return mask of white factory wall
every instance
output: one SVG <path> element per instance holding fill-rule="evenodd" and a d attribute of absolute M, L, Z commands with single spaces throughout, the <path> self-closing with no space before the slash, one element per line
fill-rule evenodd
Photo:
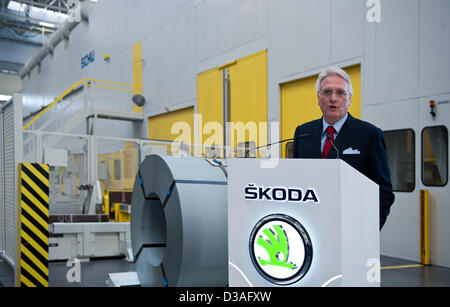
<path fill-rule="evenodd" d="M 416 179 L 415 191 L 409 193 L 401 192 L 396 193 L 396 199 L 385 227 L 381 233 L 381 242 L 382 252 L 389 255 L 419 261 L 420 257 L 419 212 L 419 189 L 430 189 L 431 231 L 431 262 L 437 264 L 450 267 L 450 246 L 444 237 L 450 235 L 450 227 L 448 221 L 450 210 L 448 205 L 449 191 L 448 185 L 444 187 L 426 187 L 421 180 L 421 132 L 424 127 L 445 124 L 448 128 L 448 115 L 450 111 L 448 103 L 437 106 L 437 115 L 434 120 L 430 115 L 429 100 L 450 101 L 450 21 L 448 17 L 450 10 L 450 1 L 442 0 L 425 1 L 421 0 L 402 0 L 400 1 L 382 1 L 382 22 L 368 26 L 365 35 L 365 44 L 363 80 L 364 97 L 362 117 L 385 130 L 393 130 L 411 128 L 415 131 L 416 157 L 415 173 Z"/>
<path fill-rule="evenodd" d="M 143 111 L 148 116 L 164 113 L 166 108 L 173 110 L 196 105 L 197 95 L 196 79 L 199 73 L 264 49 L 268 50 L 268 121 L 280 121 L 280 84 L 315 74 L 328 65 L 346 66 L 361 63 L 362 77 L 362 117 L 386 130 L 411 127 L 416 129 L 416 145 L 420 143 L 418 128 L 418 103 L 422 102 L 421 97 L 450 92 L 450 44 L 449 25 L 450 2 L 446 0 L 381 0 L 381 23 L 369 23 L 366 18 L 368 8 L 363 0 L 227 0 L 120 0 L 110 1 L 100 0 L 90 15 L 89 24 L 81 24 L 72 33 L 67 47 L 63 42 L 56 48 L 53 57 L 49 56 L 42 62 L 40 74 L 34 69 L 30 78 L 24 78 L 25 105 L 35 99 L 38 105 L 59 94 L 77 80 L 86 77 L 132 83 L 132 46 L 142 39 L 144 63 L 143 77 L 144 96 L 148 99 Z M 381 253 L 418 261 L 418 227 L 417 204 L 413 203 L 414 208 L 396 205 L 392 209 L 393 220 L 381 234 Z M 80 59 L 93 49 L 97 55 L 95 62 L 83 71 L 80 66 Z M 112 126 L 108 133 L 115 134 L 133 133 L 133 129 L 119 130 Z M 102 60 L 103 54 L 111 54 L 111 60 L 108 64 Z M 416 202 L 419 184 L 411 201 Z M 410 216 L 407 221 L 402 221 L 401 216 Z M 396 193 L 402 199 L 406 193 Z M 415 177 L 420 177 L 418 166 Z M 404 108 L 404 116 L 399 116 Z"/>
<path fill-rule="evenodd" d="M 22 81 L 19 76 L 10 74 L 0 73 L 0 95 L 7 95 L 11 96 L 15 93 L 18 93 L 22 88 Z"/>
<path fill-rule="evenodd" d="M 2 60 L 1 67 L 7 70 L 15 71 L 19 69 L 25 63 L 27 59 L 35 53 L 40 48 L 38 44 L 32 44 L 19 41 L 15 41 L 11 39 L 0 38 L 0 55 Z M 7 30 L 3 28 L 0 31 L 1 37 L 7 37 L 12 34 Z"/>
<path fill-rule="evenodd" d="M 164 113 L 166 108 L 173 110 L 195 105 L 197 93 L 196 82 L 199 73 L 264 49 L 268 49 L 269 120 L 279 120 L 279 83 L 316 73 L 327 64 L 355 64 L 361 61 L 364 46 L 365 4 L 358 0 L 343 0 L 338 3 L 328 0 L 305 1 L 295 0 L 274 1 L 270 0 L 228 0 L 224 1 L 188 0 L 156 1 L 134 0 L 132 7 L 129 1 L 119 0 L 113 2 L 99 1 L 90 15 L 89 25 L 82 23 L 72 33 L 68 44 L 63 42 L 56 48 L 53 56 L 47 56 L 43 62 L 39 74 L 37 67 L 32 71 L 31 78 L 24 78 L 24 94 L 37 97 L 24 99 L 25 109 L 39 106 L 59 95 L 73 83 L 84 77 L 132 83 L 132 45 L 142 39 L 143 45 L 144 68 L 143 72 L 144 96 L 148 99 L 144 111 L 148 116 Z M 83 70 L 80 66 L 80 58 L 95 49 L 96 61 Z M 111 55 L 111 61 L 107 64 L 102 58 L 105 53 Z M 343 32 L 349 35 L 337 35 Z"/>

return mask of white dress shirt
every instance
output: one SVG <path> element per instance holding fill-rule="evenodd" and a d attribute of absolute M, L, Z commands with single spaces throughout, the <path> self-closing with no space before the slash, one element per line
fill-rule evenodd
<path fill-rule="evenodd" d="M 321 139 L 321 151 L 322 153 L 326 142 L 327 137 L 327 134 L 326 130 L 328 126 L 333 126 L 336 132 L 334 134 L 334 140 L 336 140 L 337 136 L 348 117 L 348 112 L 344 117 L 334 124 L 330 124 L 323 118 L 322 117 L 323 125 L 323 129 Z"/>

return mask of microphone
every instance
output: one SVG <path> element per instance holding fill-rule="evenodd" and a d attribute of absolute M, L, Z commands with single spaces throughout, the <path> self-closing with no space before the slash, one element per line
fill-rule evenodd
<path fill-rule="evenodd" d="M 332 146 L 335 150 L 337 154 L 337 159 L 340 159 L 340 156 L 339 151 L 332 140 L 330 136 L 327 133 L 327 139 L 331 144 Z"/>
<path fill-rule="evenodd" d="M 248 152 L 246 152 L 245 158 L 248 158 L 248 153 L 251 151 L 256 150 L 256 151 L 263 148 L 272 146 L 273 145 L 280 144 L 285 142 L 292 141 L 297 139 L 301 139 L 310 136 L 310 134 L 301 134 L 303 135 L 296 136 L 293 138 L 282 140 L 277 142 L 271 143 L 248 150 Z"/>

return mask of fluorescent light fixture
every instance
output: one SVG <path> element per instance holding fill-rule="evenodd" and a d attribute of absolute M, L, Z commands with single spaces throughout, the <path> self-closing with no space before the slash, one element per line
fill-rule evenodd
<path fill-rule="evenodd" d="M 27 16 L 32 18 L 44 20 L 44 22 L 47 21 L 50 23 L 58 24 L 63 22 L 67 18 L 67 14 L 60 13 L 55 11 L 48 10 L 48 8 L 44 8 L 36 7 L 30 5 L 29 8 L 30 10 Z M 25 11 L 28 6 L 26 4 L 20 3 L 16 1 L 11 0 L 8 5 L 8 9 L 21 12 L 21 13 L 25 13 Z M 58 26 L 52 26 L 55 28 Z M 44 25 L 47 26 L 49 25 Z"/>
<path fill-rule="evenodd" d="M 39 25 L 46 27 L 53 28 L 57 27 L 53 24 L 46 22 L 41 22 L 43 21 L 39 22 Z"/>
<path fill-rule="evenodd" d="M 10 1 L 8 4 L 8 9 L 17 11 L 24 12 L 27 5 L 25 4 L 14 1 Z"/>
<path fill-rule="evenodd" d="M 8 101 L 13 97 L 9 95 L 4 95 L 0 94 L 0 101 L 4 102 Z"/>

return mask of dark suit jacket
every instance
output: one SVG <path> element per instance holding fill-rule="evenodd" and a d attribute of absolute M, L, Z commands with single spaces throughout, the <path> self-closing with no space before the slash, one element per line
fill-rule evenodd
<path fill-rule="evenodd" d="M 334 143 L 339 151 L 340 158 L 366 176 L 379 185 L 380 189 L 380 231 L 383 226 L 390 211 L 390 207 L 394 201 L 395 197 L 392 191 L 392 187 L 384 134 L 382 130 L 367 122 L 354 118 L 350 114 L 342 127 Z M 295 136 L 309 134 L 309 136 L 299 139 L 295 139 L 294 144 L 294 158 L 306 158 L 321 159 L 321 136 L 323 129 L 322 118 L 304 124 L 297 127 L 295 132 Z M 353 155 L 344 155 L 342 152 L 350 147 L 355 150 L 359 150 L 361 154 Z M 337 157 L 336 152 L 332 146 L 328 158 L 333 159 Z"/>

